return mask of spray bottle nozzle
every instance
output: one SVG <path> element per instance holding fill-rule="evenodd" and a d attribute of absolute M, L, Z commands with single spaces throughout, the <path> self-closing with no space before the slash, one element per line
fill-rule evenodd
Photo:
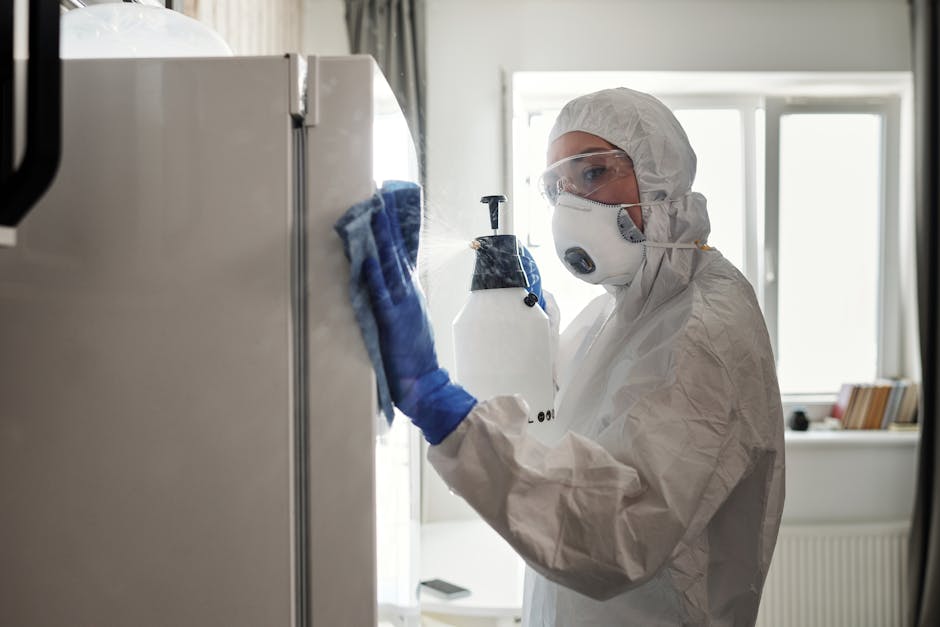
<path fill-rule="evenodd" d="M 519 255 L 520 246 L 515 235 L 498 235 L 499 204 L 508 200 L 502 195 L 491 195 L 481 197 L 481 203 L 488 204 L 493 235 L 479 237 L 470 245 L 476 252 L 476 262 L 470 291 L 485 289 L 525 287 L 529 285 Z"/>
<path fill-rule="evenodd" d="M 493 230 L 495 235 L 498 230 L 499 212 L 499 207 L 500 203 L 508 201 L 505 195 L 490 195 L 481 197 L 480 203 L 488 204 L 489 208 L 491 227 Z"/>

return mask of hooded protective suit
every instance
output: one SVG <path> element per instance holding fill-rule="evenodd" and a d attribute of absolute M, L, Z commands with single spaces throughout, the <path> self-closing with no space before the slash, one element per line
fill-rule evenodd
<path fill-rule="evenodd" d="M 579 97 L 563 108 L 549 140 L 571 131 L 591 132 L 624 150 L 633 160 L 642 202 L 676 199 L 643 208 L 644 230 L 650 245 L 637 277 L 627 286 L 608 286 L 609 293 L 592 302 L 571 325 L 560 342 L 555 421 L 526 426 L 525 411 L 517 397 L 500 397 L 479 403 L 451 434 L 429 450 L 429 459 L 445 481 L 517 550 L 531 568 L 526 583 L 525 624 L 530 626 L 701 625 L 746 625 L 755 623 L 763 584 L 777 537 L 784 497 L 783 419 L 772 351 L 759 307 L 748 281 L 716 250 L 668 247 L 661 244 L 705 242 L 710 229 L 703 195 L 691 192 L 696 159 L 683 130 L 670 111 L 655 98 L 624 88 Z"/>

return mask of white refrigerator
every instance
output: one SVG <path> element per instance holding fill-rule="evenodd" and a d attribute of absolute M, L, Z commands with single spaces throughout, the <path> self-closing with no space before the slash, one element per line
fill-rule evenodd
<path fill-rule="evenodd" d="M 374 377 L 348 299 L 348 267 L 332 225 L 349 206 L 372 196 L 376 179 L 416 179 L 417 167 L 404 119 L 374 62 L 369 56 L 308 58 L 289 56 L 252 58 L 63 60 L 63 149 L 60 169 L 50 189 L 16 229 L 15 246 L 0 248 L 0 625 L 14 627 L 289 627 L 350 627 L 416 621 L 418 510 L 416 432 L 400 422 L 388 433 L 377 418 Z"/>

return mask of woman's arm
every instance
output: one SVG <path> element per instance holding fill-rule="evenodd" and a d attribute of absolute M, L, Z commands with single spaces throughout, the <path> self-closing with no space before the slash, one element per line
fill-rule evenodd
<path fill-rule="evenodd" d="M 540 573 L 558 583 L 595 599 L 608 599 L 646 581 L 659 571 L 685 536 L 698 533 L 752 465 L 751 451 L 739 439 L 739 417 L 730 412 L 733 387 L 719 364 L 707 364 L 708 357 L 697 356 L 703 374 L 694 387 L 704 391 L 692 395 L 681 381 L 652 392 L 604 430 L 598 443 L 570 432 L 551 448 L 540 443 L 516 425 L 524 424 L 525 408 L 517 397 L 501 397 L 478 404 L 463 423 L 440 444 L 430 447 L 428 458 L 448 485 L 459 494 Z"/>

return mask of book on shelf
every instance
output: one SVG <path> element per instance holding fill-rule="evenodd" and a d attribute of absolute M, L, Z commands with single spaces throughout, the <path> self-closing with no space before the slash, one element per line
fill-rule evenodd
<path fill-rule="evenodd" d="M 897 414 L 893 422 L 900 424 L 912 424 L 917 422 L 920 396 L 920 386 L 915 382 L 911 382 L 904 394 Z"/>
<path fill-rule="evenodd" d="M 858 384 L 849 384 L 850 388 L 845 408 L 842 416 L 841 417 L 843 428 L 850 428 L 852 418 L 857 412 L 857 406 L 859 405 L 862 394 L 862 387 Z"/>
<path fill-rule="evenodd" d="M 903 399 L 912 385 L 911 381 L 902 379 L 897 381 L 895 385 L 891 389 L 882 418 L 881 428 L 884 429 L 897 420 Z"/>
<path fill-rule="evenodd" d="M 858 390 L 857 397 L 853 405 L 844 422 L 845 427 L 851 429 L 859 429 L 863 428 L 866 417 L 869 411 L 869 407 L 871 404 L 873 388 L 872 384 L 858 384 Z"/>
<path fill-rule="evenodd" d="M 836 401 L 831 408 L 831 415 L 841 420 L 844 429 L 887 429 L 895 424 L 916 424 L 919 395 L 919 385 L 908 379 L 880 379 L 871 383 L 846 383 L 841 386 Z"/>
<path fill-rule="evenodd" d="M 888 383 L 877 383 L 872 389 L 872 400 L 862 428 L 867 429 L 880 429 L 885 411 L 888 398 L 894 385 L 890 382 Z"/>
<path fill-rule="evenodd" d="M 841 420 L 844 418 L 853 392 L 855 388 L 854 384 L 848 383 L 844 383 L 841 387 L 835 404 L 833 405 L 830 413 L 831 417 Z"/>

